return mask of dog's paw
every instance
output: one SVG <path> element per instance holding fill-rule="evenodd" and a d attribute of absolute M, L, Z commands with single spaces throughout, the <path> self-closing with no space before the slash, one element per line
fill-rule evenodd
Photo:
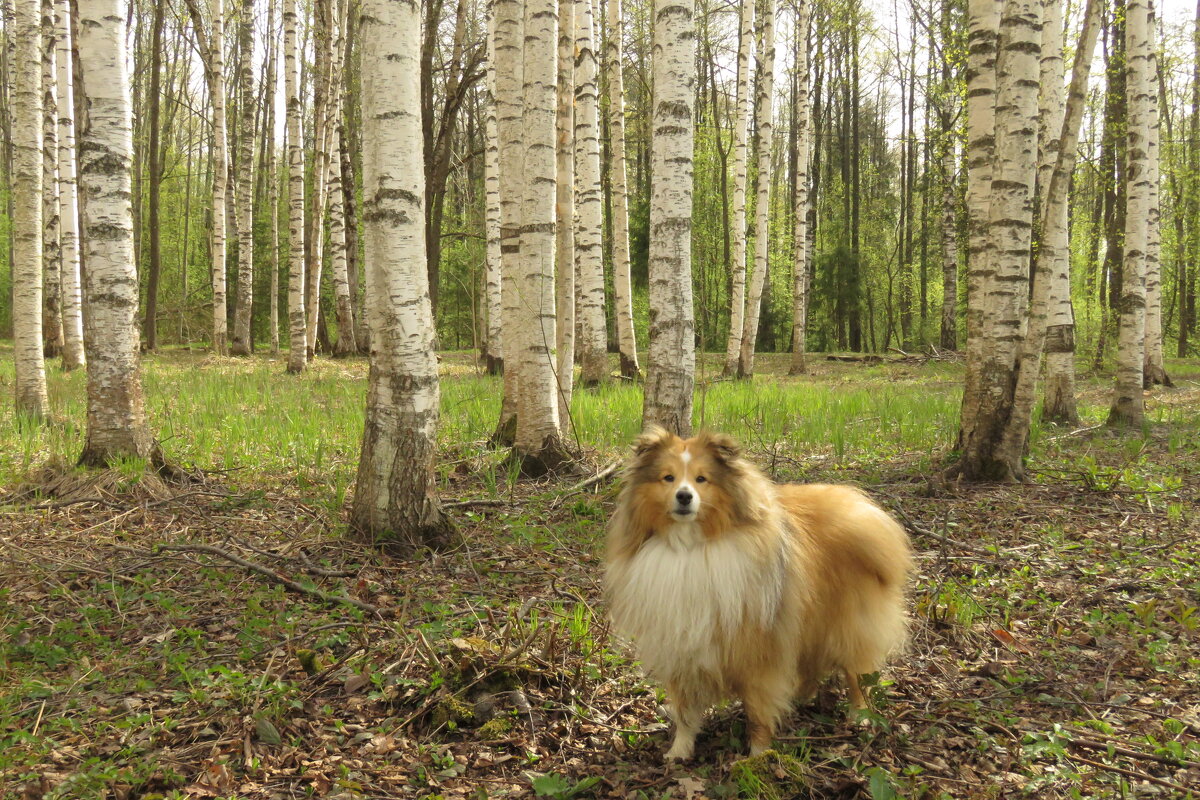
<path fill-rule="evenodd" d="M 664 755 L 664 759 L 668 762 L 681 762 L 691 760 L 694 752 L 694 745 L 691 743 L 681 743 L 676 741 Z"/>

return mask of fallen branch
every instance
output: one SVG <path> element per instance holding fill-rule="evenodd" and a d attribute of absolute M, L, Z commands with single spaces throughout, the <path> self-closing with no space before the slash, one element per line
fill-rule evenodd
<path fill-rule="evenodd" d="M 1069 744 L 1091 750 L 1122 755 L 1132 759 L 1150 761 L 1177 767 L 1200 768 L 1200 762 L 1138 751 L 1111 743 L 1106 743 L 1079 737 L 1075 737 L 1069 740 Z"/>
<path fill-rule="evenodd" d="M 1187 791 L 1186 787 L 1148 774 L 1092 760 L 1073 753 L 1067 758 L 1104 770 L 1116 773 L 1134 779 L 1144 781 L 1180 792 L 1180 797 Z"/>
<path fill-rule="evenodd" d="M 477 507 L 504 506 L 509 505 L 509 501 L 501 499 L 474 499 L 444 503 L 440 504 L 443 509 L 447 509 Z"/>
<path fill-rule="evenodd" d="M 271 569 L 247 560 L 220 548 L 208 545 L 195 544 L 189 545 L 177 545 L 159 544 L 154 547 L 154 552 L 192 552 L 206 554 L 222 558 L 265 577 L 272 582 L 277 583 L 294 592 L 319 598 L 323 601 L 350 605 L 377 616 L 381 614 L 381 608 L 345 595 L 332 594 L 313 587 L 308 587 L 283 576 Z"/>
<path fill-rule="evenodd" d="M 575 484 L 563 491 L 551 504 L 551 509 L 556 508 L 564 502 L 566 498 L 603 480 L 609 477 L 617 472 L 624 462 L 619 459 L 612 462 L 599 472 L 586 479 Z"/>
<path fill-rule="evenodd" d="M 1007 557 L 1007 554 L 1000 550 L 992 551 L 965 542 L 961 542 L 920 525 L 899 506 L 900 500 L 892 495 L 877 491 L 874 493 L 888 498 L 894 502 L 888 509 L 899 516 L 905 527 L 914 533 L 931 538 L 946 545 L 990 559 Z"/>

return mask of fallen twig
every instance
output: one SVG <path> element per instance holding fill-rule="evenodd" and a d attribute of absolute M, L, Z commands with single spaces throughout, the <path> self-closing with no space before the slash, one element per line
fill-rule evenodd
<path fill-rule="evenodd" d="M 504 506 L 511 504 L 510 501 L 501 499 L 481 499 L 468 500 L 442 503 L 442 508 L 446 509 L 476 507 Z"/>
<path fill-rule="evenodd" d="M 1077 754 L 1071 754 L 1068 758 L 1100 769 L 1117 773 L 1135 779 L 1172 789 L 1181 793 L 1187 792 L 1187 787 L 1141 772 L 1103 763 L 1086 758 Z"/>
<path fill-rule="evenodd" d="M 344 595 L 333 594 L 311 587 L 306 586 L 283 576 L 269 568 L 244 559 L 239 556 L 217 547 L 197 544 L 181 545 L 157 544 L 154 549 L 157 552 L 192 552 L 208 554 L 222 558 L 261 575 L 273 582 L 280 584 L 291 591 L 316 597 L 325 601 L 350 605 L 375 615 L 381 615 L 381 609 L 375 605 Z"/>
<path fill-rule="evenodd" d="M 1073 737 L 1068 742 L 1073 745 L 1091 750 L 1114 753 L 1133 759 L 1151 761 L 1171 766 L 1195 768 L 1200 768 L 1200 762 L 1193 761 L 1155 754 L 1142 752 L 1114 744 L 1096 741 L 1085 738 Z"/>
<path fill-rule="evenodd" d="M 590 477 L 575 484 L 565 490 L 551 503 L 551 509 L 556 508 L 562 504 L 568 497 L 601 481 L 617 472 L 624 462 L 619 459 L 612 462 L 603 469 Z"/>

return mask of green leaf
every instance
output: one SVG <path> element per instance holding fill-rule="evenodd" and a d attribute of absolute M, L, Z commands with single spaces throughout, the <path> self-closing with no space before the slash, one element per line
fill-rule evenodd
<path fill-rule="evenodd" d="M 869 777 L 868 790 L 872 800 L 897 800 L 899 796 L 894 789 L 888 773 L 877 767 L 873 767 L 866 772 Z"/>
<path fill-rule="evenodd" d="M 264 717 L 258 717 L 255 721 L 256 735 L 259 740 L 269 745 L 280 745 L 282 742 L 282 737 L 278 730 L 268 718 Z"/>

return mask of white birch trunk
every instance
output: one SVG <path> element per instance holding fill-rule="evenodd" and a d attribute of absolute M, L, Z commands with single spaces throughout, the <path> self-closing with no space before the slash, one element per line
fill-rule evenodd
<path fill-rule="evenodd" d="M 954 350 L 957 346 L 958 260 L 958 225 L 957 220 L 958 198 L 956 188 L 957 156 L 952 132 L 945 132 L 943 136 L 940 175 L 942 183 L 941 244 L 943 298 L 940 325 L 940 344 L 943 349 Z"/>
<path fill-rule="evenodd" d="M 808 36 L 811 11 L 809 0 L 797 0 L 796 13 L 799 18 L 796 26 L 797 34 L 794 68 L 797 72 L 795 104 L 797 154 L 796 158 L 793 275 L 792 353 L 789 374 L 800 375 L 806 372 L 806 342 L 808 295 L 808 238 L 810 123 Z"/>
<path fill-rule="evenodd" d="M 526 329 L 523 335 L 524 356 L 521 366 L 520 397 L 514 446 L 525 474 L 536 475 L 557 469 L 567 458 L 562 441 L 556 356 L 555 277 L 556 123 L 556 57 L 558 12 L 555 0 L 526 0 L 524 22 L 523 89 L 524 106 L 523 119 L 525 149 L 520 184 L 523 190 L 521 216 L 521 317 Z"/>
<path fill-rule="evenodd" d="M 133 256 L 133 227 L 131 201 L 132 123 L 125 3 L 120 0 L 79 0 L 79 39 L 77 45 L 84 85 L 76 88 L 86 96 L 87 120 L 81 132 L 79 173 L 86 199 L 82 216 L 83 239 L 86 249 L 85 303 L 88 310 L 85 320 L 88 378 L 87 436 L 80 463 L 89 466 L 104 466 L 120 456 L 162 461 L 147 425 L 140 371 L 137 319 L 138 285 Z"/>
<path fill-rule="evenodd" d="M 1034 265 L 1032 299 L 1027 330 L 1020 349 L 1012 410 L 1008 415 L 999 451 L 1004 460 L 1020 465 L 1026 452 L 1041 368 L 1041 357 L 1046 343 L 1051 302 L 1057 284 L 1069 293 L 1067 226 L 1067 203 L 1082 116 L 1082 99 L 1086 90 L 1087 76 L 1095 41 L 1094 10 L 1097 3 L 1091 2 L 1072 73 L 1071 100 L 1063 113 L 1062 33 L 1063 29 L 1062 8 L 1056 3 L 1045 3 L 1044 39 L 1041 79 L 1042 90 L 1039 118 L 1049 122 L 1043 130 L 1042 162 L 1039 166 L 1040 215 L 1037 226 L 1042 235 Z M 1018 468 L 1015 472 L 1019 478 L 1024 472 Z"/>
<path fill-rule="evenodd" d="M 487 47 L 485 115 L 485 231 L 486 235 L 485 304 L 487 319 L 485 362 L 488 374 L 498 374 L 504 367 L 504 357 L 501 303 L 501 277 L 502 273 L 500 201 L 499 150 L 496 110 L 495 31 L 496 26 L 494 0 L 487 2 Z"/>
<path fill-rule="evenodd" d="M 287 128 L 289 171 L 288 176 L 289 198 L 289 277 L 288 300 L 289 352 L 287 369 L 288 373 L 301 373 L 306 367 L 308 346 L 305 301 L 304 153 L 301 127 L 302 104 L 299 83 L 299 47 L 297 33 L 297 0 L 284 0 L 284 69 L 287 100 Z"/>
<path fill-rule="evenodd" d="M 314 46 L 315 52 L 313 82 L 313 176 L 308 235 L 311 241 L 307 253 L 305 306 L 307 317 L 306 325 L 307 357 L 310 361 L 315 357 L 320 309 L 320 289 L 324 264 L 323 250 L 330 138 L 329 134 L 328 115 L 332 83 L 333 0 L 316 0 L 314 10 Z"/>
<path fill-rule="evenodd" d="M 582 382 L 584 386 L 594 386 L 606 381 L 609 375 L 602 240 L 602 198 L 600 162 L 598 68 L 595 44 L 595 26 L 592 0 L 572 0 L 574 7 L 576 82 L 575 96 L 576 114 L 574 134 L 577 169 L 577 204 L 578 226 L 575 243 L 576 261 L 580 282 L 577 295 L 582 340 L 579 344 Z"/>
<path fill-rule="evenodd" d="M 362 22 L 363 225 L 365 256 L 366 302 L 371 342 L 371 359 L 365 427 L 350 523 L 360 535 L 399 546 L 406 551 L 449 544 L 455 530 L 437 500 L 434 469 L 439 408 L 439 386 L 424 244 L 424 175 L 420 117 L 419 62 L 420 4 L 393 0 L 364 0 Z"/>
<path fill-rule="evenodd" d="M 328 176 L 330 243 L 330 262 L 338 323 L 338 336 L 334 346 L 334 355 L 340 357 L 349 356 L 357 352 L 352 299 L 350 293 L 348 267 L 344 201 L 341 173 L 340 152 L 342 145 L 340 126 L 335 126 L 332 132 L 333 150 Z"/>
<path fill-rule="evenodd" d="M 575 144 L 573 140 L 575 77 L 575 44 L 573 37 L 576 0 L 558 0 L 559 22 L 557 50 L 556 137 L 556 175 L 557 179 L 555 209 L 556 239 L 555 273 L 558 397 L 559 420 L 568 420 L 573 387 L 576 340 L 576 271 L 573 266 L 575 262 L 576 206 Z"/>
<path fill-rule="evenodd" d="M 224 47 L 224 0 L 212 0 L 212 27 L 210 43 L 210 66 L 209 89 L 213 118 L 213 195 L 212 204 L 211 275 L 213 298 L 213 352 L 222 356 L 228 353 L 226 256 L 227 248 L 227 204 L 229 163 L 225 96 Z"/>
<path fill-rule="evenodd" d="M 693 0 L 654 0 L 652 88 L 653 93 L 652 128 L 649 281 L 650 332 L 649 361 L 643 413 L 643 427 L 656 423 L 679 436 L 691 434 L 695 360 L 695 334 L 691 266 L 691 222 L 693 183 L 693 115 L 695 71 L 695 29 Z"/>
<path fill-rule="evenodd" d="M 515 438 L 525 345 L 521 292 L 521 176 L 524 154 L 523 103 L 523 41 L 524 21 L 522 0 L 494 0 L 495 34 L 493 51 L 495 55 L 495 93 L 498 143 L 501 256 L 502 262 L 501 292 L 504 365 L 502 407 L 493 442 L 504 446 L 512 445 Z"/>
<path fill-rule="evenodd" d="M 62 315 L 62 281 L 58 170 L 57 120 L 56 15 L 53 0 L 41 0 L 42 97 L 43 153 L 42 167 L 43 175 L 43 255 L 45 290 L 43 331 L 45 357 L 59 357 L 64 348 L 64 335 Z"/>
<path fill-rule="evenodd" d="M 1151 6 L 1148 24 L 1152 57 L 1152 68 L 1150 80 L 1152 99 L 1150 107 L 1149 139 L 1147 148 L 1150 192 L 1147 240 L 1146 279 L 1146 335 L 1144 377 L 1144 386 L 1173 384 L 1165 369 L 1163 337 L 1161 269 L 1160 151 L 1159 92 L 1160 82 L 1158 72 L 1157 22 L 1155 8 Z"/>
<path fill-rule="evenodd" d="M 1070 296 L 1070 256 L 1068 238 L 1068 198 L 1075 161 L 1075 151 L 1085 106 L 1090 63 L 1099 32 L 1100 0 L 1088 0 L 1081 34 L 1077 43 L 1058 162 L 1043 213 L 1043 248 L 1049 247 L 1053 260 L 1049 267 L 1049 296 L 1045 347 L 1046 355 L 1043 420 L 1072 424 L 1078 421 L 1075 393 L 1075 349 L 1073 312 Z"/>
<path fill-rule="evenodd" d="M 279 323 L 279 177 L 275 137 L 276 131 L 275 99 L 278 91 L 277 74 L 278 47 L 279 37 L 275 24 L 277 0 L 268 0 L 268 17 L 267 30 L 271 40 L 267 48 L 266 85 L 264 96 L 269 106 L 267 113 L 268 127 L 264 140 L 266 144 L 267 204 L 269 212 L 270 248 L 268 259 L 271 278 L 270 284 L 269 317 L 270 355 L 278 356 L 280 348 Z"/>
<path fill-rule="evenodd" d="M 630 268 L 628 201 L 624 132 L 625 116 L 623 91 L 622 34 L 622 0 L 603 0 L 606 4 L 606 64 L 610 146 L 610 176 L 612 207 L 611 223 L 615 323 L 620 353 L 621 375 L 626 378 L 635 378 L 641 373 L 638 361 L 633 316 Z"/>
<path fill-rule="evenodd" d="M 253 350 L 252 324 L 254 264 L 253 202 L 254 198 L 254 129 L 256 106 L 254 93 L 253 58 L 253 0 L 241 0 L 239 27 L 240 55 L 240 114 L 239 149 L 235 212 L 238 241 L 238 282 L 235 300 L 234 328 L 230 351 L 234 355 L 249 356 Z"/>
<path fill-rule="evenodd" d="M 42 58 L 39 0 L 16 0 L 13 4 L 14 45 L 11 71 L 12 91 L 11 98 L 13 219 L 12 224 L 14 358 L 15 364 L 15 410 L 19 416 L 41 420 L 49 413 L 43 345 L 43 267 L 42 190 L 43 172 L 41 88 Z"/>
<path fill-rule="evenodd" d="M 753 374 L 753 363 L 764 289 L 769 267 L 769 245 L 770 188 L 772 173 L 774 69 L 775 49 L 774 19 L 775 11 L 773 0 L 758 0 L 762 3 L 759 9 L 758 57 L 760 71 L 756 115 L 758 159 L 754 271 L 751 278 L 737 369 L 738 378 L 750 378 Z"/>
<path fill-rule="evenodd" d="M 67 371 L 85 366 L 86 360 L 84 349 L 79 242 L 79 209 L 77 192 L 74 102 L 70 29 L 70 0 L 56 0 L 58 6 L 56 20 L 58 119 L 60 226 L 62 293 L 62 310 L 64 341 L 62 368 Z"/>
<path fill-rule="evenodd" d="M 755 7 L 755 0 L 741 0 L 733 147 L 734 184 L 731 205 L 731 295 L 730 326 L 728 338 L 724 374 L 729 376 L 736 375 L 741 355 L 741 345 L 744 332 L 747 247 L 746 202 L 748 163 L 748 133 L 750 113 L 750 64 Z"/>
<path fill-rule="evenodd" d="M 329 171 L 326 183 L 329 195 L 330 264 L 339 334 L 334 345 L 334 356 L 345 357 L 357 352 L 353 303 L 350 290 L 348 248 L 353 244 L 348 241 L 341 164 L 343 143 L 341 122 L 342 108 L 342 93 L 336 90 L 331 92 L 329 113 L 330 145 Z M 346 21 L 344 15 L 346 3 L 336 3 L 338 25 L 333 43 L 332 87 L 340 87 L 344 65 L 343 58 Z"/>
<path fill-rule="evenodd" d="M 976 282 L 972 287 L 972 304 L 978 309 L 975 348 L 969 346 L 968 377 L 967 391 L 976 390 L 973 397 L 964 399 L 959 461 L 951 472 L 971 480 L 1015 480 L 1024 477 L 1020 456 L 1005 448 L 1005 425 L 1012 412 L 1014 385 L 1018 377 L 1020 349 L 1027 331 L 1028 273 L 1031 254 L 1037 149 L 1036 130 L 1038 95 L 1030 89 L 1038 85 L 1043 3 L 1039 0 L 1007 0 L 1000 23 L 999 50 L 995 64 L 994 148 L 986 225 L 991 240 L 980 255 L 985 259 L 986 272 L 979 273 L 977 263 L 970 266 Z M 969 131 L 974 146 L 979 147 L 986 134 L 971 124 Z M 972 258 L 976 258 L 976 242 L 972 242 Z"/>
<path fill-rule="evenodd" d="M 1149 146 L 1151 115 L 1156 93 L 1151 85 L 1153 52 L 1151 43 L 1148 0 L 1129 0 L 1126 7 L 1127 106 L 1127 202 L 1122 283 L 1120 298 L 1116 383 L 1108 424 L 1114 426 L 1140 426 L 1144 419 L 1143 377 L 1144 371 L 1146 298 L 1146 267 L 1152 195 Z"/>
<path fill-rule="evenodd" d="M 987 279 L 990 275 L 991 240 L 988 224 L 995 138 L 996 64 L 1002 0 L 968 0 L 967 131 L 966 153 L 967 159 L 967 315 L 966 370 L 960 430 L 956 449 L 960 449 L 972 430 L 979 412 L 980 392 L 979 371 L 982 365 L 982 327 Z"/>

